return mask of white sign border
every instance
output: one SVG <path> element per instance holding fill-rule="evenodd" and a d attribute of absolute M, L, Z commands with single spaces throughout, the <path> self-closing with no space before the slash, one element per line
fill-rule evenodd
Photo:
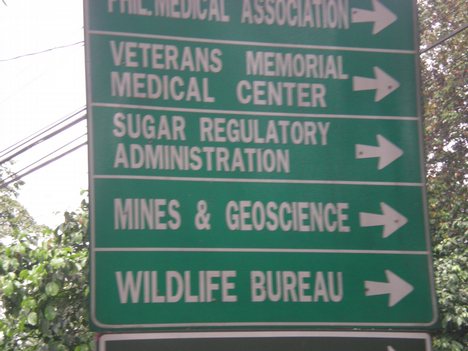
<path fill-rule="evenodd" d="M 343 332 L 321 331 L 264 331 L 260 332 L 192 332 L 156 333 L 133 333 L 111 334 L 105 334 L 100 337 L 98 344 L 99 346 L 98 351 L 106 351 L 106 344 L 108 341 L 131 340 L 160 340 L 183 339 L 198 339 L 243 338 L 295 338 L 299 337 L 318 338 L 373 338 L 396 339 L 420 339 L 425 341 L 426 351 L 432 351 L 430 335 L 425 333 L 380 332 Z"/>
<path fill-rule="evenodd" d="M 164 328 L 181 328 L 192 327 L 196 328 L 211 327 L 219 328 L 234 327 L 269 327 L 278 328 L 283 327 L 287 328 L 296 327 L 389 327 L 407 328 L 430 327 L 435 327 L 438 320 L 438 315 L 432 260 L 429 249 L 431 241 L 428 221 L 427 196 L 424 185 L 422 193 L 425 218 L 425 234 L 428 251 L 428 262 L 431 288 L 432 304 L 432 320 L 426 323 L 379 323 L 371 322 L 367 323 L 343 322 L 269 322 L 227 323 L 180 323 L 130 324 L 105 324 L 97 320 L 96 311 L 96 302 L 95 281 L 96 277 L 95 264 L 96 259 L 95 234 L 95 216 L 94 187 L 96 178 L 94 167 L 93 149 L 94 150 L 92 121 L 93 117 L 92 109 L 97 103 L 92 100 L 91 69 L 91 55 L 88 46 L 92 34 L 99 32 L 90 30 L 89 19 L 90 0 L 84 0 L 84 23 L 85 43 L 86 89 L 88 124 L 88 157 L 89 173 L 90 239 L 90 319 L 95 326 L 104 330 Z M 420 150 L 424 150 L 421 104 L 421 98 L 420 94 L 421 86 L 420 77 L 416 73 L 417 111 L 416 116 L 410 116 L 396 117 L 388 116 L 381 118 L 374 116 L 349 116 L 349 118 L 364 119 L 387 119 L 418 120 L 420 145 Z M 385 52 L 406 55 L 414 54 L 416 65 L 416 72 L 420 71 L 419 59 L 416 51 L 408 50 L 393 50 L 362 48 L 327 47 L 331 50 L 337 50 L 371 52 Z M 413 2 L 414 42 L 418 45 L 417 30 L 418 17 L 416 0 L 407 0 Z M 276 43 L 260 43 L 246 42 L 250 45 L 256 45 L 294 47 L 299 49 L 300 45 L 295 45 Z M 420 155 L 422 179 L 425 177 L 424 157 Z M 424 184 L 398 184 L 402 186 L 421 186 Z M 331 118 L 344 118 L 340 114 Z M 240 43 L 232 41 L 232 45 L 240 45 Z M 318 48 L 310 45 L 305 45 L 309 48 Z M 324 50 L 327 48 L 321 46 L 320 49 Z M 186 38 L 176 38 L 181 41 Z M 195 37 L 189 39 L 196 41 Z M 383 184 L 387 186 L 396 184 Z M 131 34 L 137 36 L 136 32 Z"/>

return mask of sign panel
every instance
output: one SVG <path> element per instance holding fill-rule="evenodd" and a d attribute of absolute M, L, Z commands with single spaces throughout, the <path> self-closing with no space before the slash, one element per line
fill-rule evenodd
<path fill-rule="evenodd" d="M 436 323 L 436 312 L 426 214 L 417 75 L 416 13 L 414 0 L 227 1 L 110 0 L 86 2 L 86 28 L 90 154 L 91 227 L 91 316 L 95 327 L 102 330 L 161 328 L 290 328 L 357 327 L 430 328 Z"/>
<path fill-rule="evenodd" d="M 124 351 L 128 350 L 141 351 L 171 351 L 176 349 L 180 351 L 193 351 L 202 349 L 208 351 L 222 350 L 227 351 L 247 350 L 258 351 L 281 351 L 285 350 L 300 351 L 354 351 L 431 351 L 429 335 L 417 333 L 374 333 L 352 332 L 241 332 L 237 333 L 228 332 L 224 333 L 169 333 L 113 334 L 103 335 L 99 341 L 99 351 Z"/>

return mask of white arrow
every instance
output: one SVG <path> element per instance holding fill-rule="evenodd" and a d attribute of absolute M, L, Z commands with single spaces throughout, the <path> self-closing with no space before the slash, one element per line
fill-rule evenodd
<path fill-rule="evenodd" d="M 353 91 L 373 90 L 377 91 L 375 93 L 374 101 L 378 102 L 394 91 L 400 87 L 400 83 L 387 74 L 378 67 L 373 67 L 374 75 L 375 78 L 357 77 L 353 77 Z"/>
<path fill-rule="evenodd" d="M 356 151 L 355 155 L 356 159 L 373 158 L 379 158 L 378 165 L 378 171 L 384 168 L 403 155 L 403 151 L 395 145 L 380 135 L 377 135 L 376 138 L 377 138 L 378 146 L 372 146 L 368 145 L 356 144 Z"/>
<path fill-rule="evenodd" d="M 389 294 L 389 301 L 388 306 L 392 307 L 395 305 L 414 290 L 414 287 L 399 277 L 389 270 L 385 270 L 387 282 L 383 282 L 365 281 L 366 296 L 371 296 Z"/>
<path fill-rule="evenodd" d="M 392 12 L 384 6 L 377 0 L 372 0 L 373 11 L 365 10 L 364 9 L 352 8 L 352 23 L 374 22 L 372 34 L 374 35 L 378 33 L 384 29 L 397 20 L 398 17 Z"/>
<path fill-rule="evenodd" d="M 395 351 L 395 349 L 393 347 L 389 346 L 387 346 L 387 351 Z"/>
<path fill-rule="evenodd" d="M 368 213 L 363 212 L 359 213 L 360 223 L 360 227 L 383 226 L 383 238 L 387 238 L 404 225 L 408 222 L 407 218 L 402 215 L 392 208 L 386 204 L 382 202 L 380 206 L 382 214 L 378 214 Z"/>

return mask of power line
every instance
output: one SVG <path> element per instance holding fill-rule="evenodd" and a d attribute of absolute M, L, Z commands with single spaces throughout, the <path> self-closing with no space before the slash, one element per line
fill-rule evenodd
<path fill-rule="evenodd" d="M 86 118 L 86 114 L 58 129 L 46 135 L 39 140 L 33 141 L 35 139 L 84 111 L 85 111 L 85 106 L 71 115 L 64 118 L 56 122 L 25 138 L 5 149 L 0 151 L 0 158 L 18 149 L 17 151 L 0 161 L 0 165 L 25 152 L 33 147 L 73 126 Z M 86 141 L 61 154 L 50 159 L 30 169 L 29 168 L 59 151 L 86 135 L 84 134 L 79 137 L 64 145 L 32 163 L 8 177 L 0 183 L 0 188 L 5 187 L 38 170 L 77 150 L 87 144 Z M 0 62 L 5 62 L 20 59 L 25 57 L 37 55 L 52 51 L 66 48 L 85 43 L 81 41 L 75 43 L 59 46 L 43 50 L 5 59 L 0 59 Z M 462 32 L 468 28 L 468 23 L 438 40 L 424 49 L 420 50 L 420 54 L 426 53 Z M 31 142 L 29 146 L 21 147 Z"/>
<path fill-rule="evenodd" d="M 73 126 L 74 125 L 86 119 L 86 115 L 85 115 L 76 120 L 71 122 L 63 127 L 51 133 L 29 145 L 20 149 L 17 151 L 1 160 L 0 161 L 0 165 L 1 165 L 11 160 L 15 157 L 27 151 L 43 142 Z"/>
<path fill-rule="evenodd" d="M 0 157 L 4 157 L 7 154 L 15 149 L 20 147 L 31 141 L 35 138 L 39 136 L 70 119 L 82 112 L 87 108 L 83 106 L 78 110 L 54 122 L 26 137 L 20 140 L 14 144 L 0 151 Z"/>
<path fill-rule="evenodd" d="M 4 59 L 0 59 L 0 62 L 6 62 L 15 60 L 20 59 L 26 57 L 33 56 L 61 49 L 63 49 L 71 47 L 82 44 L 84 45 L 84 41 L 80 41 L 71 44 L 61 45 L 63 46 L 58 46 L 35 52 L 24 54 L 9 58 Z"/>
<path fill-rule="evenodd" d="M 88 142 L 84 142 L 67 151 L 43 163 L 35 167 L 23 174 L 18 177 L 16 177 L 5 183 L 0 183 L 0 189 L 8 186 L 11 184 L 20 180 L 27 175 L 28 175 L 44 167 L 73 152 L 86 145 L 87 143 Z"/>
<path fill-rule="evenodd" d="M 0 157 L 5 157 L 0 160 L 0 165 L 25 152 L 58 134 L 62 133 L 78 123 L 86 119 L 86 107 L 83 107 L 69 115 L 62 118 L 27 137 L 0 151 Z M 16 172 L 8 174 L 6 178 L 0 181 L 0 189 L 8 186 L 13 183 L 18 181 L 24 177 L 77 150 L 88 143 L 86 141 L 44 162 L 39 163 L 74 143 L 81 138 L 85 137 L 88 133 L 85 133 L 80 136 L 56 149 L 55 150 L 31 163 L 27 166 Z M 32 167 L 37 164 L 37 167 Z"/>
<path fill-rule="evenodd" d="M 33 162 L 27 166 L 18 171 L 11 174 L 6 178 L 2 181 L 7 183 L 8 184 L 12 182 L 10 181 L 16 181 L 26 175 L 30 173 L 28 170 L 31 167 L 46 159 L 61 150 L 72 144 L 78 140 L 86 136 L 88 134 L 86 133 L 85 133 L 56 149 L 48 154 Z M 21 173 L 26 172 L 23 174 Z"/>
<path fill-rule="evenodd" d="M 26 142 L 23 143 L 11 151 L 10 150 L 9 155 L 0 160 L 0 165 L 5 163 L 11 160 L 15 157 L 25 152 L 47 140 L 56 135 L 64 131 L 78 123 L 86 119 L 86 114 L 81 116 L 62 127 L 43 136 L 42 136 L 45 132 L 41 133 L 35 137 L 30 139 Z M 31 143 L 23 147 L 29 140 Z M 64 122 L 61 122 L 56 125 L 57 126 Z M 47 131 L 51 130 L 50 127 Z M 76 116 L 77 114 L 73 115 Z"/>
<path fill-rule="evenodd" d="M 435 42 L 427 47 L 421 50 L 420 49 L 420 54 L 426 53 L 427 51 L 431 50 L 437 46 L 441 44 L 450 39 L 456 35 L 460 33 L 468 28 L 468 23 L 459 28 L 451 33 L 440 39 Z"/>

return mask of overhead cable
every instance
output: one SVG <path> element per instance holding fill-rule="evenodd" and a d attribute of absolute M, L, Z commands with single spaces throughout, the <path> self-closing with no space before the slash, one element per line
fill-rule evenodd
<path fill-rule="evenodd" d="M 1 165 L 11 160 L 15 157 L 25 152 L 47 140 L 56 135 L 66 130 L 76 124 L 86 119 L 86 114 L 78 117 L 77 119 L 73 120 L 62 127 L 56 130 L 52 131 L 47 134 L 44 132 L 31 139 L 29 144 L 26 145 L 25 143 L 21 144 L 22 147 L 17 147 L 18 150 L 10 153 L 2 159 L 0 161 L 0 165 Z M 63 121 L 56 125 L 57 126 L 61 124 L 65 121 Z M 43 136 L 41 135 L 46 134 Z"/>
<path fill-rule="evenodd" d="M 35 52 L 20 55 L 13 57 L 2 59 L 0 59 L 0 62 L 6 62 L 15 60 L 20 59 L 26 57 L 33 56 L 41 54 L 48 52 L 57 50 L 71 47 L 76 46 L 80 44 L 84 45 L 84 41 L 80 41 L 71 44 L 61 45 L 63 46 L 58 46 Z"/>
<path fill-rule="evenodd" d="M 29 174 L 28 169 L 51 156 L 64 149 L 68 146 L 74 143 L 78 140 L 84 137 L 86 137 L 87 133 L 85 133 L 58 148 L 44 156 L 33 162 L 27 166 L 23 168 L 18 171 L 11 174 L 6 178 L 2 181 L 8 183 L 13 180 L 14 181 L 15 181 L 27 174 Z"/>
<path fill-rule="evenodd" d="M 460 33 L 468 28 L 468 23 L 466 24 L 465 24 L 461 27 L 451 33 L 440 39 L 435 42 L 427 47 L 421 50 L 420 49 L 420 54 L 426 53 L 427 51 L 431 50 L 437 46 L 441 44 L 451 38 Z"/>
<path fill-rule="evenodd" d="M 84 142 L 63 153 L 51 159 L 46 161 L 39 165 L 16 177 L 6 182 L 1 182 L 0 185 L 0 189 L 8 186 L 11 184 L 20 180 L 27 175 L 28 175 L 44 167 L 73 152 L 86 145 L 87 141 Z"/>
<path fill-rule="evenodd" d="M 26 137 L 22 139 L 10 146 L 0 151 L 0 158 L 31 141 L 35 138 L 41 135 L 57 126 L 66 121 L 72 118 L 78 114 L 84 111 L 86 109 L 85 105 L 78 110 L 54 122 Z"/>

